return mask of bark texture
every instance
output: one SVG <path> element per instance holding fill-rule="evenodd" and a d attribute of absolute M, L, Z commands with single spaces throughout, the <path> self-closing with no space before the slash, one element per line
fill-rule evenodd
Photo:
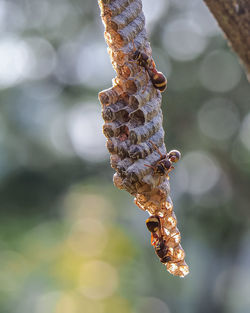
<path fill-rule="evenodd" d="M 177 222 L 170 196 L 169 176 L 165 175 L 161 176 L 145 164 L 154 167 L 160 159 L 159 151 L 163 155 L 167 154 L 164 142 L 164 132 L 162 124 L 161 94 L 153 85 L 146 69 L 133 59 L 136 50 L 144 53 L 152 60 L 151 48 L 147 37 L 145 27 L 145 18 L 143 13 L 141 0 L 99 0 L 102 20 L 105 27 L 104 36 L 108 45 L 108 52 L 117 75 L 113 80 L 113 87 L 98 94 L 102 107 L 102 113 L 104 121 L 103 131 L 107 139 L 107 147 L 110 153 L 111 166 L 115 169 L 114 183 L 119 189 L 127 191 L 135 197 L 135 202 L 139 208 L 157 217 L 160 222 L 160 227 L 154 234 L 154 245 L 155 251 L 171 274 L 183 277 L 190 272 L 184 260 L 185 254 L 180 244 L 181 236 L 176 226 Z M 156 145 L 159 149 L 157 152 Z"/>
<path fill-rule="evenodd" d="M 246 70 L 248 79 L 250 83 L 250 0 L 204 0 L 205 2 L 216 19 L 219 25 L 224 32 L 229 42 L 233 49 L 238 55 Z"/>

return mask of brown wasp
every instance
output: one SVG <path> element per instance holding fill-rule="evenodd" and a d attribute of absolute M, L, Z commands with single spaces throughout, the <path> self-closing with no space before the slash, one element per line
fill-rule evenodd
<path fill-rule="evenodd" d="M 161 226 L 159 217 L 155 215 L 151 215 L 146 221 L 146 225 L 148 229 L 151 233 L 151 243 L 154 247 L 156 253 L 160 259 L 161 262 L 165 264 L 166 263 L 171 261 L 172 257 L 168 254 L 169 252 L 168 241 L 175 236 L 176 234 L 174 236 L 170 236 L 168 240 L 165 240 L 162 235 L 161 230 Z"/>
<path fill-rule="evenodd" d="M 153 86 L 161 92 L 162 92 L 166 89 L 167 85 L 167 80 L 163 73 L 158 71 L 156 67 L 155 63 L 152 58 L 148 58 L 150 57 L 145 53 L 135 48 L 134 41 L 133 42 L 134 49 L 133 60 L 136 61 L 140 66 L 144 67 L 148 74 L 152 82 Z"/>
<path fill-rule="evenodd" d="M 177 162 L 180 158 L 181 157 L 181 153 L 177 150 L 172 150 L 167 154 L 162 154 L 157 146 L 150 140 L 149 142 L 151 143 L 151 144 L 159 154 L 160 155 L 160 159 L 158 160 L 154 166 L 149 165 L 145 164 L 144 165 L 148 167 L 153 168 L 154 172 L 155 173 L 160 175 L 161 176 L 168 175 L 171 170 L 175 168 L 173 166 L 172 164 Z"/>

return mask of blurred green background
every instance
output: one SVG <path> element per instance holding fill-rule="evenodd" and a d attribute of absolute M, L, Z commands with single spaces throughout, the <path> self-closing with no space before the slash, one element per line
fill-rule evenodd
<path fill-rule="evenodd" d="M 170 178 L 172 196 L 190 273 L 185 279 L 171 276 L 160 263 L 150 244 L 150 235 L 145 227 L 146 214 L 136 207 L 131 196 L 116 189 L 112 183 L 113 171 L 110 167 L 102 129 L 101 109 L 97 97 L 98 92 L 111 86 L 111 81 L 115 74 L 111 66 L 103 36 L 103 27 L 97 2 L 92 0 L 1 0 L 0 8 L 0 207 L 0 313 L 163 313 L 250 312 L 250 222 L 250 89 L 237 57 L 230 51 L 220 30 L 201 0 L 171 0 L 143 1 L 149 35 L 157 68 L 168 76 L 168 88 L 163 97 L 164 127 L 166 131 L 166 144 L 168 149 L 179 149 L 183 156 Z"/>

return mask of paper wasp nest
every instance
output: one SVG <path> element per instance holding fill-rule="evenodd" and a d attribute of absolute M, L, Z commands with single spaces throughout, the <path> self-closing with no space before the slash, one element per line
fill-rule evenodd
<path fill-rule="evenodd" d="M 144 165 L 147 164 L 153 166 L 159 161 L 160 156 L 152 144 L 152 142 L 157 146 L 162 154 L 166 154 L 166 148 L 164 144 L 164 131 L 162 126 L 161 93 L 153 85 L 145 68 L 132 59 L 136 49 L 145 53 L 152 59 L 151 50 L 145 30 L 145 18 L 143 13 L 141 0 L 99 0 L 101 15 L 105 28 L 105 38 L 108 45 L 108 51 L 114 68 L 118 75 L 113 81 L 113 87 L 99 93 L 99 99 L 102 105 L 102 113 L 104 121 L 103 131 L 107 139 L 107 147 L 111 155 L 111 165 L 115 170 L 114 183 L 119 189 L 126 190 L 135 197 L 135 202 L 140 209 L 147 211 L 151 215 L 155 215 L 159 218 L 161 226 L 161 236 L 166 246 L 166 250 L 170 260 L 164 264 L 171 274 L 183 277 L 190 272 L 184 260 L 185 254 L 180 244 L 180 234 L 176 226 L 177 222 L 174 212 L 171 199 L 169 195 L 170 191 L 168 176 L 160 176 L 151 168 Z"/>

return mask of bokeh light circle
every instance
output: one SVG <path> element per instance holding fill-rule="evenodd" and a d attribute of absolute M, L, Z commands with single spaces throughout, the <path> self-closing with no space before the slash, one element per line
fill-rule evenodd
<path fill-rule="evenodd" d="M 102 252 L 105 247 L 107 243 L 107 233 L 106 229 L 103 224 L 99 221 L 91 218 L 85 218 L 73 225 L 73 228 L 68 240 L 70 247 L 77 253 L 82 254 L 86 256 L 94 256 L 98 255 Z M 90 209 L 89 207 L 84 209 Z"/>
<path fill-rule="evenodd" d="M 34 307 L 32 311 L 35 313 L 52 312 L 56 306 L 56 302 L 57 304 L 59 297 L 60 299 L 60 292 L 55 291 L 51 291 L 53 292 L 42 293 L 33 299 L 34 303 Z"/>
<path fill-rule="evenodd" d="M 248 265 L 246 266 L 240 266 L 237 262 L 237 265 L 230 266 L 220 273 L 216 279 L 214 285 L 213 296 L 216 302 L 221 306 L 228 308 L 228 311 L 235 312 L 248 312 L 250 304 L 249 291 L 250 293 L 250 273 Z M 232 277 L 230 284 L 228 282 L 228 277 Z M 247 249 L 248 255 L 245 256 L 249 258 L 249 250 Z M 225 292 L 227 292 L 228 297 L 225 297 Z M 246 250 L 246 247 L 243 249 Z M 237 299 L 237 301 L 234 300 Z"/>
<path fill-rule="evenodd" d="M 189 19 L 185 18 L 181 18 L 173 20 L 166 25 L 163 35 L 163 43 L 167 51 L 172 58 L 178 61 L 188 61 L 192 60 L 196 58 L 205 50 L 207 42 L 206 38 L 201 34 L 199 27 L 195 22 Z"/>
<path fill-rule="evenodd" d="M 61 293 L 61 295 L 56 304 L 55 309 L 52 313 L 107 313 L 104 309 L 104 303 L 101 301 L 97 301 L 85 298 L 81 294 L 72 292 L 73 293 L 67 292 L 63 293 Z"/>
<path fill-rule="evenodd" d="M 220 176 L 220 169 L 213 158 L 206 153 L 201 151 L 192 151 L 184 156 L 180 165 L 185 168 L 186 174 L 187 175 L 186 180 L 187 180 L 186 185 L 186 192 L 195 195 L 201 195 L 207 192 L 212 188 L 213 188 L 218 181 Z"/>
<path fill-rule="evenodd" d="M 70 192 L 66 196 L 64 202 L 64 217 L 73 222 L 76 220 L 81 220 L 86 218 L 90 218 L 95 220 L 100 218 L 105 220 L 105 218 L 109 219 L 113 214 L 113 210 L 112 203 L 107 198 L 100 194 L 96 190 L 96 193 L 86 193 L 85 187 L 80 185 L 72 186 Z"/>
<path fill-rule="evenodd" d="M 144 0 L 143 3 L 143 9 L 146 19 L 146 27 L 150 32 L 151 26 L 151 24 L 153 24 L 158 21 L 162 14 L 167 14 L 169 6 L 169 0 L 157 0 L 157 5 L 152 5 L 152 0 Z"/>
<path fill-rule="evenodd" d="M 71 140 L 72 144 L 77 155 L 86 160 L 95 162 L 102 161 L 109 156 L 108 155 L 105 145 L 106 140 L 102 132 L 102 127 L 103 121 L 101 117 L 101 113 L 96 104 L 85 103 L 84 105 L 76 105 L 71 111 L 69 115 L 68 122 L 68 128 L 69 136 Z"/>
<path fill-rule="evenodd" d="M 116 290 L 118 286 L 118 275 L 116 269 L 108 263 L 101 261 L 97 260 L 93 260 L 84 264 L 81 271 L 79 278 L 79 288 L 83 295 L 88 298 L 93 299 L 104 299 L 112 296 Z"/>
<path fill-rule="evenodd" d="M 23 7 L 24 7 L 20 2 L 16 1 L 17 2 L 6 0 L 1 0 L 0 3 L 0 27 L 1 31 L 5 30 L 7 32 L 5 33 L 10 33 L 19 32 L 26 28 L 28 23 L 27 24 L 27 20 Z"/>
<path fill-rule="evenodd" d="M 80 303 L 79 302 L 78 298 L 73 294 L 73 295 L 69 293 L 62 293 L 56 304 L 55 309 L 55 313 L 78 313 L 79 311 L 78 307 Z"/>
<path fill-rule="evenodd" d="M 233 103 L 229 100 L 221 98 L 213 98 L 215 99 L 208 100 L 202 107 L 199 111 L 198 116 L 198 120 L 199 126 L 202 132 L 209 137 L 218 140 L 224 140 L 228 139 L 238 130 L 239 124 L 239 115 L 237 110 Z"/>
<path fill-rule="evenodd" d="M 216 20 L 209 10 L 208 8 L 203 1 L 196 1 L 192 0 L 192 4 L 189 8 L 187 15 L 190 19 L 194 21 L 199 25 L 201 33 L 205 36 L 209 37 L 214 36 L 215 36 L 222 33 L 221 29 L 220 29 Z"/>
<path fill-rule="evenodd" d="M 25 76 L 30 79 L 40 79 L 44 78 L 52 73 L 55 67 L 56 63 L 56 55 L 55 51 L 53 47 L 45 38 L 39 37 L 32 37 L 26 38 L 26 42 L 29 47 L 29 63 L 28 70 Z"/>
<path fill-rule="evenodd" d="M 210 53 L 204 58 L 202 62 L 199 70 L 199 74 L 200 80 L 203 86 L 208 89 L 215 92 L 226 92 L 230 90 L 236 86 L 239 82 L 241 78 L 241 69 L 239 64 L 235 57 L 232 53 L 222 50 L 217 50 Z"/>
<path fill-rule="evenodd" d="M 143 297 L 145 298 L 141 298 L 136 312 L 139 313 L 170 313 L 170 311 L 166 303 L 159 299 L 155 297 Z"/>
<path fill-rule="evenodd" d="M 29 48 L 25 42 L 25 41 L 20 39 L 16 37 L 9 37 L 0 39 L 0 88 L 5 88 L 10 87 L 21 81 L 26 72 L 29 67 L 29 52 L 30 54 Z"/>
<path fill-rule="evenodd" d="M 81 49 L 80 49 L 78 57 L 76 64 L 76 74 L 79 82 L 84 84 L 89 87 L 95 88 L 102 87 L 104 82 L 110 82 L 114 76 L 114 71 L 111 66 L 106 47 L 104 45 L 97 43 L 91 43 L 87 45 L 82 45 Z"/>

